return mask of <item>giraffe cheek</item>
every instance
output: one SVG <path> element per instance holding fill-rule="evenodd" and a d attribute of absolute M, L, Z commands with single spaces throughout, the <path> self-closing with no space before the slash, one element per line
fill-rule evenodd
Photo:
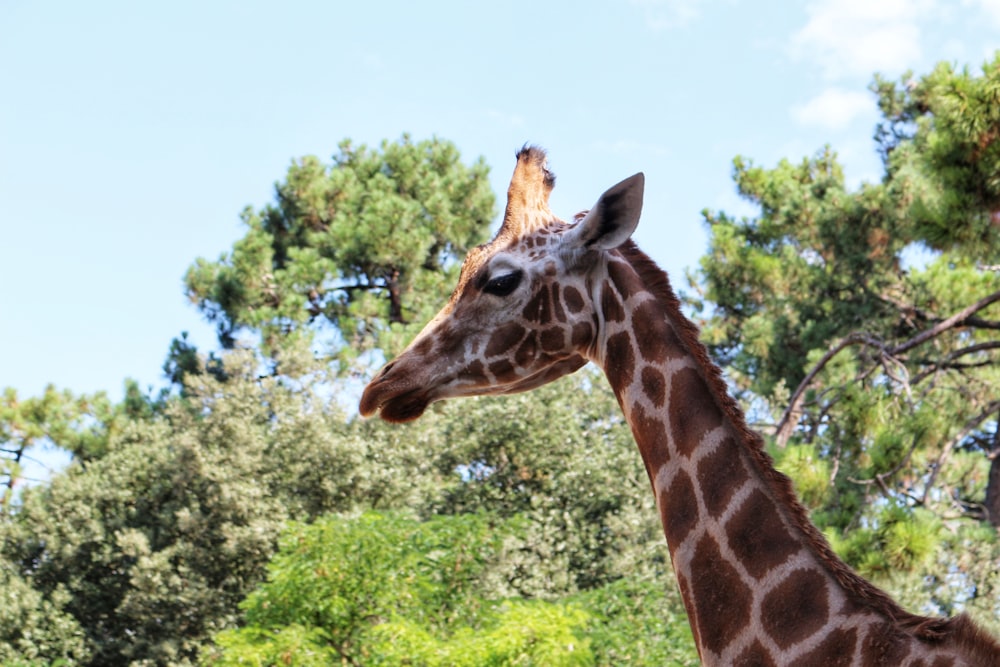
<path fill-rule="evenodd" d="M 589 322 L 579 322 L 572 327 L 571 344 L 575 350 L 584 350 L 590 347 L 594 334 L 594 330 L 592 326 Z"/>
<path fill-rule="evenodd" d="M 564 329 L 560 327 L 550 327 L 542 332 L 540 338 L 540 342 L 542 350 L 547 353 L 558 353 L 566 350 L 566 337 Z"/>
<path fill-rule="evenodd" d="M 515 368 L 511 362 L 506 357 L 489 364 L 489 373 L 495 378 L 497 382 L 506 382 L 516 378 Z"/>
<path fill-rule="evenodd" d="M 474 360 L 458 374 L 458 380 L 463 383 L 470 384 L 480 384 L 486 380 L 486 369 L 484 364 L 478 360 Z"/>
<path fill-rule="evenodd" d="M 524 337 L 525 330 L 520 324 L 514 323 L 508 323 L 500 327 L 492 334 L 487 343 L 486 348 L 484 353 L 487 358 L 504 355 L 516 344 Z"/>
<path fill-rule="evenodd" d="M 514 360 L 516 365 L 522 368 L 528 368 L 535 360 L 539 352 L 538 347 L 537 336 L 533 334 L 529 334 L 522 342 L 516 351 Z"/>

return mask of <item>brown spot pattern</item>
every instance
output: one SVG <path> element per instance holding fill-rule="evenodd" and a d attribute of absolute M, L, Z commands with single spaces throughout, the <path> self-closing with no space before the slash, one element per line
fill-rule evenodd
<path fill-rule="evenodd" d="M 731 437 L 725 437 L 714 450 L 698 463 L 697 476 L 706 508 L 711 516 L 717 518 L 723 513 L 734 493 L 742 487 L 749 477 L 741 459 L 735 440 Z"/>
<path fill-rule="evenodd" d="M 788 578 L 773 589 L 766 595 L 761 605 L 761 619 L 764 628 L 775 642 L 783 649 L 806 639 L 823 627 L 829 614 L 828 595 L 824 578 L 818 571 L 807 569 L 794 570 Z M 821 661 L 807 664 L 826 664 Z"/>
<path fill-rule="evenodd" d="M 834 630 L 814 649 L 791 663 L 792 667 L 814 667 L 820 665 L 824 667 L 848 667 L 853 663 L 857 633 L 854 628 Z"/>
<path fill-rule="evenodd" d="M 565 330 L 561 327 L 551 327 L 546 329 L 541 333 L 540 340 L 540 344 L 542 349 L 547 352 L 558 352 L 564 349 L 565 345 Z"/>
<path fill-rule="evenodd" d="M 680 470 L 669 487 L 661 492 L 659 505 L 665 534 L 671 555 L 698 523 L 699 517 L 697 499 L 691 479 L 686 473 Z"/>
<path fill-rule="evenodd" d="M 675 575 L 677 579 L 682 601 L 689 616 L 694 642 L 699 652 L 699 658 L 701 651 L 701 645 L 700 636 L 697 624 L 696 611 L 688 583 L 686 578 L 682 573 L 675 571 Z"/>
<path fill-rule="evenodd" d="M 909 651 L 904 638 L 890 623 L 886 622 L 869 627 L 862 645 L 863 667 L 881 667 L 901 664 Z"/>
<path fill-rule="evenodd" d="M 522 315 L 526 320 L 535 322 L 548 323 L 551 319 L 551 313 L 549 293 L 548 289 L 543 287 L 537 291 L 535 295 L 528 302 L 523 310 Z"/>
<path fill-rule="evenodd" d="M 520 341 L 525 333 L 525 329 L 520 325 L 516 323 L 508 323 L 498 328 L 491 336 L 486 346 L 485 355 L 487 358 L 508 353 L 510 349 Z"/>
<path fill-rule="evenodd" d="M 499 381 L 511 378 L 514 374 L 514 365 L 507 359 L 501 359 L 489 364 L 490 373 Z"/>
<path fill-rule="evenodd" d="M 635 405 L 630 420 L 631 428 L 651 482 L 662 465 L 668 461 L 670 457 L 664 425 L 655 415 L 649 416 L 641 405 Z"/>
<path fill-rule="evenodd" d="M 733 663 L 734 667 L 775 667 L 775 662 L 770 654 L 758 639 L 752 644 L 736 657 Z"/>
<path fill-rule="evenodd" d="M 483 378 L 485 371 L 485 365 L 478 359 L 473 361 L 461 372 L 461 376 L 468 378 Z"/>
<path fill-rule="evenodd" d="M 756 578 L 760 578 L 775 567 L 786 561 L 788 557 L 797 552 L 801 546 L 788 531 L 781 519 L 777 506 L 759 489 L 754 489 L 726 525 L 726 533 L 730 547 L 739 561 L 744 564 L 748 572 Z"/>
<path fill-rule="evenodd" d="M 930 667 L 952 667 L 955 663 L 954 658 L 943 656 L 938 656 L 934 661 Z"/>
<path fill-rule="evenodd" d="M 610 322 L 622 322 L 625 318 L 625 310 L 609 281 L 605 280 L 602 291 L 601 302 L 601 306 L 605 319 Z"/>
<path fill-rule="evenodd" d="M 644 393 L 657 408 L 661 408 L 664 404 L 666 397 L 666 385 L 664 376 L 661 372 L 649 366 L 645 366 L 642 370 L 641 375 L 641 380 Z"/>
<path fill-rule="evenodd" d="M 553 282 L 551 286 L 552 298 L 552 303 L 555 320 L 562 323 L 566 322 L 566 314 L 561 303 L 560 292 L 560 286 L 558 282 Z"/>
<path fill-rule="evenodd" d="M 524 368 L 534 361 L 538 352 L 538 344 L 535 335 L 528 335 L 517 349 L 514 361 L 517 366 Z"/>
<path fill-rule="evenodd" d="M 631 381 L 634 371 L 635 359 L 629 332 L 622 331 L 608 338 L 605 359 L 605 372 L 614 391 L 620 393 Z"/>
<path fill-rule="evenodd" d="M 673 328 L 665 318 L 658 303 L 652 300 L 647 300 L 640 304 L 633 310 L 632 321 L 635 329 L 638 346 L 643 359 L 650 363 L 661 364 L 670 359 L 683 357 L 684 353 L 682 345 Z"/>
<path fill-rule="evenodd" d="M 705 535 L 698 543 L 691 565 L 691 591 L 696 609 L 696 617 L 703 645 L 714 653 L 720 653 L 749 621 L 752 593 L 748 586 L 743 582 L 735 568 L 724 559 L 717 544 L 709 535 Z"/>
<path fill-rule="evenodd" d="M 569 311 L 574 314 L 580 312 L 584 306 L 584 300 L 580 292 L 574 286 L 568 285 L 563 288 L 564 302 Z"/>
<path fill-rule="evenodd" d="M 579 322 L 573 326 L 572 333 L 572 346 L 578 350 L 589 346 L 592 340 L 593 334 L 593 329 L 589 323 L 585 322 Z"/>
<path fill-rule="evenodd" d="M 645 288 L 639 276 L 631 266 L 623 262 L 610 262 L 608 265 L 608 274 L 611 280 L 617 289 L 618 293 L 625 299 L 644 290 Z"/>
<path fill-rule="evenodd" d="M 705 434 L 722 424 L 722 416 L 705 382 L 694 369 L 686 368 L 677 372 L 673 377 L 669 399 L 669 413 L 671 433 L 675 447 L 682 455 L 689 456 Z"/>

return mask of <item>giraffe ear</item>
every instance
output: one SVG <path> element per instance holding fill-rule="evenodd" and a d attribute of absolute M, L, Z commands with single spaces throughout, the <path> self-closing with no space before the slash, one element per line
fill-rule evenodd
<path fill-rule="evenodd" d="M 640 172 L 613 186 L 601 195 L 594 207 L 573 227 L 565 233 L 565 242 L 569 248 L 606 250 L 616 248 L 626 242 L 637 226 L 642 209 L 644 185 L 644 174 Z"/>

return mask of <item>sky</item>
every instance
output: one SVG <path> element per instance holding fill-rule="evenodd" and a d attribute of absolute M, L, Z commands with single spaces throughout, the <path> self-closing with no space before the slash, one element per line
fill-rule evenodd
<path fill-rule="evenodd" d="M 731 178 L 733 158 L 740 154 L 765 167 L 810 156 L 829 144 L 839 155 L 851 184 L 877 180 L 882 170 L 871 138 L 879 113 L 867 87 L 876 71 L 896 80 L 908 69 L 923 75 L 942 59 L 977 70 L 1000 46 L 1000 0 L 673 0 L 449 2 L 138 2 L 0 0 L 0 387 L 13 387 L 21 397 L 39 394 L 48 383 L 79 393 L 102 391 L 120 399 L 125 377 L 155 389 L 165 384 L 161 369 L 171 340 L 185 330 L 202 351 L 216 349 L 214 332 L 184 295 L 181 277 L 198 256 L 215 260 L 243 235 L 239 211 L 266 205 L 293 159 L 315 154 L 328 163 L 343 138 L 372 146 L 408 133 L 416 140 L 435 136 L 455 142 L 466 162 L 485 157 L 501 210 L 516 151 L 526 142 L 544 146 L 558 181 L 550 204 L 563 219 L 591 206 L 606 188 L 637 171 L 646 172 L 645 208 L 635 239 L 679 283 L 707 249 L 702 209 L 749 215 L 755 210 L 737 196 Z"/>

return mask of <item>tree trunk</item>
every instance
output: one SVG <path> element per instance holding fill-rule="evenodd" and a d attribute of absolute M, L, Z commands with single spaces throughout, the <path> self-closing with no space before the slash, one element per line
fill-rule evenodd
<path fill-rule="evenodd" d="M 402 314 L 401 294 L 398 282 L 399 278 L 399 271 L 394 269 L 391 276 L 387 281 L 390 304 L 389 317 L 389 321 L 393 323 L 405 323 Z"/>
<path fill-rule="evenodd" d="M 998 421 L 993 440 L 993 445 L 989 454 L 990 466 L 984 504 L 988 520 L 992 526 L 1000 530 L 1000 418 Z"/>

